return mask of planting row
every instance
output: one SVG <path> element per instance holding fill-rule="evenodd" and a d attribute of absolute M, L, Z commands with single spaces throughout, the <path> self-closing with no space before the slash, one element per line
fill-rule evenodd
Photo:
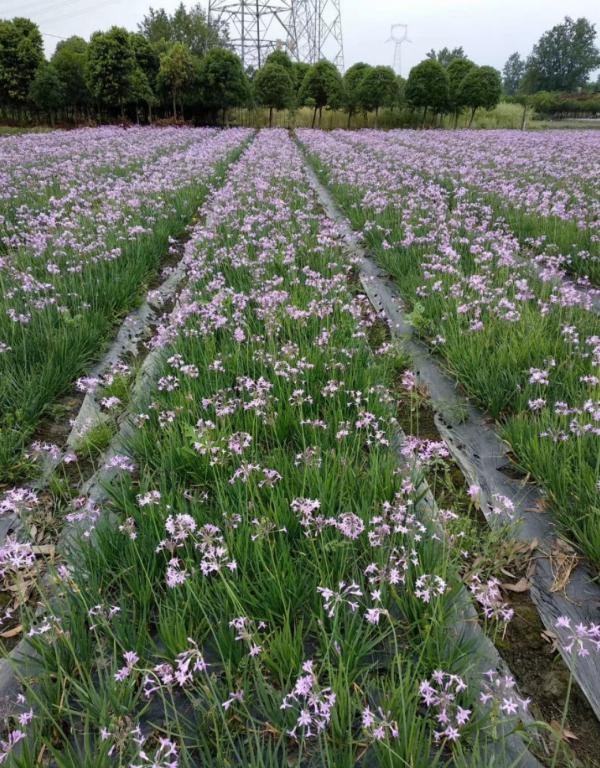
<path fill-rule="evenodd" d="M 368 147 L 381 153 L 388 165 L 418 174 L 442 184 L 449 192 L 450 205 L 456 197 L 490 205 L 496 218 L 506 218 L 512 230 L 528 248 L 528 257 L 592 279 L 596 286 L 600 283 L 600 138 L 593 132 L 563 132 L 517 133 L 513 131 L 459 132 L 429 132 L 399 131 L 383 132 L 369 131 L 356 134 L 337 133 L 337 139 Z"/>
<path fill-rule="evenodd" d="M 7 140 L 0 149 L 5 159 L 3 216 L 0 225 L 0 483 L 24 471 L 20 457 L 42 416 L 97 354 L 98 350 L 123 312 L 138 300 L 168 254 L 170 245 L 190 221 L 211 184 L 230 156 L 250 133 L 246 131 L 183 130 L 111 129 L 94 132 L 87 130 L 36 136 L 36 143 L 28 136 Z M 32 166 L 22 161 L 31 152 Z"/>
<path fill-rule="evenodd" d="M 580 296 L 567 288 L 543 283 L 522 264 L 520 244 L 509 229 L 495 221 L 490 207 L 458 194 L 451 208 L 444 189 L 414 172 L 389 163 L 369 139 L 341 141 L 331 134 L 303 132 L 299 134 L 356 229 L 362 232 L 370 250 L 395 278 L 412 311 L 412 322 L 446 362 L 464 388 L 501 423 L 520 469 L 533 475 L 551 495 L 562 526 L 595 561 L 600 563 L 599 470 L 600 408 L 599 404 L 600 326 L 596 315 L 583 309 Z"/>
<path fill-rule="evenodd" d="M 392 446 L 398 434 L 394 401 L 385 385 L 397 377 L 400 363 L 364 296 L 352 292 L 352 268 L 343 257 L 336 225 L 322 214 L 308 183 L 301 155 L 285 131 L 260 132 L 201 211 L 208 224 L 195 227 L 184 257 L 188 283 L 154 340 L 165 356 L 155 389 L 131 416 L 136 426 L 125 454 L 111 457 L 110 508 L 98 509 L 77 498 L 67 520 L 76 533 L 67 563 L 57 569 L 57 593 L 43 615 L 28 625 L 27 638 L 40 657 L 35 682 L 25 681 L 27 703 L 3 744 L 7 764 L 32 765 L 45 753 L 59 766 L 96 766 L 296 765 L 307 766 L 485 766 L 511 763 L 498 745 L 492 759 L 485 746 L 505 732 L 499 721 L 516 724 L 527 706 L 495 668 L 482 677 L 471 645 L 455 632 L 461 590 L 458 557 L 446 545 L 445 527 L 456 517 L 447 510 L 432 521 L 419 518 L 420 471 L 446 454 L 442 444 L 408 439 L 400 456 Z M 495 582 L 473 589 L 490 622 L 508 619 Z M 24 544 L 4 578 L 15 578 L 32 555 Z"/>

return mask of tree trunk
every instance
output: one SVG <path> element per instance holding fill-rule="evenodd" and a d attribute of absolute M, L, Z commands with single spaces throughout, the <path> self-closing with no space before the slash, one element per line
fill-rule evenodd
<path fill-rule="evenodd" d="M 317 113 L 317 107 L 315 106 L 312 119 L 311 128 L 315 128 L 316 117 Z"/>
<path fill-rule="evenodd" d="M 525 130 L 526 118 L 528 107 L 527 103 L 524 103 L 521 124 L 521 130 Z"/>
<path fill-rule="evenodd" d="M 172 99 L 173 113 L 173 117 L 176 122 L 177 119 L 176 98 L 176 93 L 177 92 L 173 91 Z"/>
<path fill-rule="evenodd" d="M 421 129 L 425 127 L 425 122 L 427 111 L 427 106 L 425 106 L 424 109 L 423 113 Z"/>
<path fill-rule="evenodd" d="M 272 126 L 273 107 L 271 105 L 269 108 L 269 128 L 273 127 Z"/>
<path fill-rule="evenodd" d="M 322 107 L 319 107 L 319 119 L 318 123 L 320 129 L 321 128 L 322 120 Z"/>
<path fill-rule="evenodd" d="M 455 110 L 454 119 L 454 126 L 453 126 L 455 130 L 457 129 L 459 116 L 459 109 Z"/>
<path fill-rule="evenodd" d="M 151 124 L 152 124 L 152 106 L 150 102 L 149 102 L 147 106 L 148 106 L 148 123 Z"/>
<path fill-rule="evenodd" d="M 223 107 L 222 110 L 222 126 L 225 127 L 226 115 L 226 107 Z"/>
<path fill-rule="evenodd" d="M 186 120 L 185 119 L 184 114 L 184 110 L 183 101 L 181 101 L 180 104 L 180 116 L 182 121 Z"/>
<path fill-rule="evenodd" d="M 375 111 L 375 128 L 378 129 L 378 112 L 379 108 L 380 107 L 376 106 Z"/>
<path fill-rule="evenodd" d="M 472 110 L 468 126 L 468 128 L 471 128 L 475 114 L 477 107 L 473 107 Z"/>
<path fill-rule="evenodd" d="M 350 129 L 351 125 L 351 121 L 352 113 L 350 110 L 348 113 L 347 129 Z"/>

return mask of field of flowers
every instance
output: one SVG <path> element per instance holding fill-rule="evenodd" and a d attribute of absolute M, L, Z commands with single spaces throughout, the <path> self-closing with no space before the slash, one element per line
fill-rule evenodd
<path fill-rule="evenodd" d="M 157 272 L 170 239 L 177 237 L 190 221 L 222 165 L 249 133 L 244 131 L 218 132 L 212 129 L 151 131 L 136 129 L 107 128 L 5 138 L 0 145 L 0 413 L 0 483 L 22 473 L 21 454 L 35 430 L 40 418 L 98 353 L 108 334 L 129 307 L 138 301 Z"/>
<path fill-rule="evenodd" d="M 598 155 L 599 142 L 595 132 L 579 131 L 529 133 L 506 131 L 441 131 L 424 133 L 417 131 L 365 132 L 345 138 L 359 145 L 365 143 L 384 160 L 442 184 L 450 193 L 450 205 L 455 198 L 490 205 L 495 218 L 506 218 L 512 231 L 527 248 L 527 258 L 533 256 L 542 264 L 565 269 L 600 286 L 600 159 Z"/>
<path fill-rule="evenodd" d="M 596 767 L 593 742 L 567 717 L 576 686 L 565 667 L 566 704 L 559 693 L 550 711 L 531 702 L 497 654 L 516 611 L 510 596 L 526 578 L 526 557 L 504 540 L 506 531 L 484 532 L 477 511 L 478 489 L 453 485 L 446 444 L 419 434 L 425 398 L 408 356 L 362 291 L 360 266 L 341 225 L 322 209 L 309 161 L 331 189 L 368 248 L 393 277 L 407 302 L 414 326 L 468 393 L 499 421 L 517 462 L 551 493 L 557 521 L 597 563 L 600 558 L 598 506 L 600 321 L 580 291 L 532 271 L 526 259 L 558 242 L 524 243 L 490 203 L 484 177 L 467 171 L 462 138 L 446 152 L 428 134 L 376 133 L 229 129 L 110 129 L 8 138 L 0 146 L 2 188 L 0 332 L 0 515 L 17 514 L 24 524 L 0 543 L 0 637 L 9 660 L 0 660 L 0 763 L 14 768 L 132 768 L 384 766 L 388 768 L 563 768 L 578 765 L 566 744 L 575 730 L 589 768 Z M 120 414 L 107 451 L 88 456 L 71 446 L 45 445 L 62 460 L 45 486 L 22 457 L 59 395 L 77 388 L 97 392 L 103 408 Z M 87 376 L 123 317 L 177 258 L 184 276 L 176 301 L 167 306 L 143 352 L 159 369 L 119 359 L 105 378 Z M 600 653 L 600 625 L 559 617 L 543 642 L 548 666 L 559 667 L 558 642 L 566 659 Z M 513 164 L 504 190 L 511 206 L 533 213 L 518 191 L 527 148 L 520 137 L 505 159 Z M 561 194 L 554 157 L 536 142 L 528 174 L 557 176 L 542 183 Z M 589 175 L 578 214 L 587 225 L 597 214 L 597 181 Z M 490 148 L 477 146 L 477 164 L 493 167 Z M 53 520 L 40 540 L 40 517 L 50 509 Z"/>
<path fill-rule="evenodd" d="M 386 150 L 396 142 L 397 133 L 324 134 L 305 131 L 300 137 L 356 228 L 361 231 L 369 248 L 392 276 L 411 309 L 411 320 L 449 367 L 460 384 L 499 422 L 514 452 L 515 461 L 551 494 L 557 517 L 564 529 L 596 563 L 600 562 L 600 440 L 599 376 L 600 354 L 600 322 L 583 295 L 569 285 L 543 280 L 527 263 L 527 250 L 507 223 L 496 216 L 493 207 L 469 193 L 466 187 L 453 191 L 416 168 L 412 150 L 405 151 L 404 133 L 394 151 Z M 575 141 L 559 135 L 554 140 L 536 135 L 524 141 L 547 146 L 548 166 L 564 144 Z M 598 195 L 591 182 L 587 185 L 587 213 L 598 224 Z M 458 149 L 456 176 L 475 178 Z M 506 184 L 506 191 L 527 186 L 526 178 L 515 174 Z M 513 168 L 526 163 L 518 157 L 524 140 L 515 138 Z M 583 134 L 581 154 L 600 141 Z M 452 151 L 443 160 L 422 162 L 429 167 L 451 163 Z M 501 133 L 499 153 L 510 140 Z M 441 132 L 440 145 L 453 143 Z M 544 164 L 538 159 L 531 172 Z M 486 141 L 494 145 L 494 133 Z"/>

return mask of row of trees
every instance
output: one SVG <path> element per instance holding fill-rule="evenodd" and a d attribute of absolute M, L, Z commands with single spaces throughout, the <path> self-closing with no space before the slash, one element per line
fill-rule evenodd
<path fill-rule="evenodd" d="M 208 121 L 225 118 L 230 107 L 267 106 L 271 125 L 274 110 L 313 107 L 312 124 L 321 123 L 322 108 L 342 109 L 348 114 L 348 127 L 357 113 L 374 112 L 377 123 L 380 108 L 422 110 L 423 125 L 429 114 L 433 123 L 440 114 L 453 115 L 455 127 L 462 113 L 468 110 L 470 126 L 478 108 L 492 109 L 504 94 L 514 98 L 545 88 L 572 90 L 586 83 L 591 69 L 600 63 L 600 55 L 595 45 L 595 29 L 586 19 L 566 20 L 543 35 L 526 62 L 513 53 L 504 69 L 504 78 L 490 66 L 478 66 L 468 59 L 462 47 L 429 52 L 426 59 L 412 69 L 406 82 L 389 67 L 356 63 L 342 76 L 333 64 L 325 60 L 312 65 L 292 61 L 284 51 L 273 51 L 259 71 L 244 71 L 239 57 L 228 47 L 227 29 L 210 22 L 200 4 L 187 10 L 182 2 L 173 13 L 150 9 L 135 34 L 118 27 L 93 34 L 88 42 L 77 36 L 60 42 L 49 62 L 45 60 L 40 32 L 36 25 L 24 17 L 0 22 L 0 109 L 13 118 L 34 109 L 54 120 L 55 114 L 74 123 L 89 119 L 128 119 L 152 121 L 153 116 Z"/>

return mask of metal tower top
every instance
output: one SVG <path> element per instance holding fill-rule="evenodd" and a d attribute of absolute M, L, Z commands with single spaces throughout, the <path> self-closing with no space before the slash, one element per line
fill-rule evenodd
<path fill-rule="evenodd" d="M 285 50 L 293 60 L 314 63 L 323 58 L 329 58 L 342 72 L 344 67 L 343 46 L 341 22 L 340 0 L 209 0 L 209 18 L 224 23 L 229 30 L 231 44 L 240 56 L 245 69 L 261 67 L 269 53 L 277 49 Z"/>

